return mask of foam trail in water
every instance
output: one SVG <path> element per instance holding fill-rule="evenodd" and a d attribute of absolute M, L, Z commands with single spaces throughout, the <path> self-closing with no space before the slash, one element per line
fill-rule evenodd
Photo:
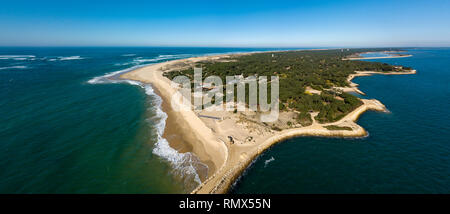
<path fill-rule="evenodd" d="M 271 162 L 275 160 L 274 157 L 269 158 L 271 159 L 265 160 L 265 162 L 264 167 L 265 167 Z"/>
<path fill-rule="evenodd" d="M 64 61 L 73 60 L 77 60 L 86 59 L 80 56 L 66 56 L 68 57 L 62 56 L 60 56 L 56 58 L 51 58 L 47 60 L 50 61 Z M 43 59 L 47 59 L 46 57 Z"/>
<path fill-rule="evenodd" d="M 207 166 L 199 161 L 193 154 L 189 152 L 185 153 L 180 153 L 176 150 L 171 147 L 166 139 L 162 137 L 164 133 L 166 123 L 167 115 L 164 111 L 163 113 L 161 106 L 162 102 L 162 98 L 155 94 L 153 90 L 150 85 L 144 85 L 146 94 L 153 98 L 153 103 L 152 103 L 156 111 L 156 117 L 151 119 L 154 121 L 158 121 L 156 128 L 158 139 L 153 150 L 153 153 L 163 158 L 171 163 L 176 171 L 176 173 L 181 172 L 181 176 L 187 176 L 187 178 L 192 178 L 196 183 L 200 184 L 201 180 L 196 170 L 196 166 L 207 167 Z"/>
<path fill-rule="evenodd" d="M 11 59 L 14 60 L 22 60 L 33 59 L 36 57 L 33 55 L 0 55 L 0 59 L 5 60 Z"/>
<path fill-rule="evenodd" d="M 68 60 L 74 60 L 85 59 L 79 56 L 70 56 L 68 57 L 58 57 L 60 61 L 61 59 L 61 61 Z"/>
<path fill-rule="evenodd" d="M 25 69 L 29 67 L 25 66 L 10 66 L 8 67 L 0 67 L 0 70 L 13 69 Z"/>
<path fill-rule="evenodd" d="M 179 59 L 186 58 L 194 56 L 195 55 L 189 54 L 178 54 L 176 55 L 159 55 L 159 56 L 155 58 L 147 59 L 140 57 L 135 58 L 134 61 L 135 62 L 139 63 L 148 62 L 156 62 L 164 60 L 168 60 Z"/>
<path fill-rule="evenodd" d="M 111 83 L 115 83 L 130 82 L 126 80 L 121 80 L 113 78 L 113 77 L 118 75 L 122 73 L 128 72 L 136 69 L 143 66 L 134 66 L 129 68 L 113 72 L 108 73 L 102 76 L 95 77 L 88 81 L 88 83 L 93 84 L 98 84 Z M 135 83 L 134 85 L 136 85 Z"/>

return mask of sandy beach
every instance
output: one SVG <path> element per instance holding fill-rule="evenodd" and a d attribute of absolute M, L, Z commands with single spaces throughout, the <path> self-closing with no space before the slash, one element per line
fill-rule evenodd
<path fill-rule="evenodd" d="M 209 111 L 203 110 L 199 112 L 189 111 L 174 111 L 170 104 L 172 96 L 178 89 L 171 87 L 171 81 L 162 75 L 162 73 L 203 60 L 222 60 L 228 58 L 230 54 L 223 55 L 207 56 L 176 60 L 151 65 L 120 75 L 121 78 L 133 80 L 151 84 L 157 94 L 163 98 L 163 109 L 168 115 L 164 136 L 169 142 L 171 146 L 181 152 L 192 152 L 199 157 L 200 161 L 208 165 L 207 177 L 192 193 L 208 194 L 213 193 L 226 193 L 230 187 L 241 174 L 256 157 L 268 148 L 280 141 L 297 136 L 355 137 L 365 137 L 367 133 L 364 128 L 355 123 L 360 115 L 368 110 L 387 111 L 386 107 L 376 99 L 361 99 L 363 104 L 337 122 L 322 124 L 315 121 L 314 117 L 319 112 L 312 112 L 313 124 L 305 127 L 292 127 L 280 131 L 276 131 L 266 126 L 254 122 L 251 118 L 256 117 L 253 112 L 242 112 L 236 113 L 224 111 Z M 354 77 L 378 74 L 392 75 L 399 74 L 414 74 L 416 71 L 383 73 L 370 71 L 359 71 L 347 78 L 351 87 L 339 88 L 345 91 L 353 91 L 359 93 L 364 93 L 357 89 L 357 84 L 350 82 Z M 279 119 L 285 124 L 284 119 L 293 116 L 286 112 L 282 112 Z M 352 130 L 334 130 L 327 128 L 329 126 L 345 127 Z M 233 143 L 228 140 L 228 136 L 233 136 Z M 197 115 L 205 115 L 210 117 L 201 117 Z"/>
<path fill-rule="evenodd" d="M 355 71 L 356 73 L 348 76 L 347 80 L 349 83 L 350 87 L 336 87 L 334 88 L 339 89 L 345 92 L 354 92 L 360 94 L 365 95 L 365 93 L 358 89 L 358 84 L 352 82 L 352 81 L 355 77 L 362 76 L 381 75 L 399 75 L 416 74 L 417 71 L 415 70 L 409 70 L 411 71 L 399 72 L 387 72 L 381 73 L 383 72 L 369 71 Z"/>

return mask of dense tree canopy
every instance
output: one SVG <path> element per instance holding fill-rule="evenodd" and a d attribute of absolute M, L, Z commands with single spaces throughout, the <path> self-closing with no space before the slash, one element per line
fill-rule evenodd
<path fill-rule="evenodd" d="M 280 110 L 294 110 L 299 112 L 299 119 L 304 123 L 310 121 L 304 117 L 310 117 L 307 112 L 314 111 L 320 113 L 316 116 L 316 120 L 322 123 L 336 121 L 362 104 L 360 100 L 354 96 L 334 89 L 334 87 L 344 87 L 348 86 L 347 77 L 356 71 L 399 72 L 408 68 L 400 68 L 384 63 L 364 61 L 342 60 L 347 57 L 364 52 L 384 51 L 393 49 L 335 49 L 331 50 L 310 50 L 258 53 L 247 55 L 242 55 L 232 56 L 229 60 L 223 61 L 206 61 L 200 62 L 195 66 L 202 67 L 203 73 L 203 78 L 213 75 L 220 76 L 224 81 L 226 76 L 242 75 L 245 77 L 253 75 L 262 76 L 279 76 L 280 82 Z M 193 68 L 189 68 L 185 70 L 168 72 L 164 75 L 171 79 L 178 75 L 184 75 L 193 78 Z M 310 87 L 314 89 L 322 91 L 320 95 L 305 92 L 306 87 Z"/>

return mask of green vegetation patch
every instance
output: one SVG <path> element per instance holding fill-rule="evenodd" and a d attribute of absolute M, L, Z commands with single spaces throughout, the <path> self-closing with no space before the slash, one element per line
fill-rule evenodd
<path fill-rule="evenodd" d="M 350 131 L 354 130 L 350 127 L 340 126 L 333 125 L 329 125 L 324 127 L 329 130 L 344 130 Z"/>
<path fill-rule="evenodd" d="M 297 121 L 303 126 L 307 126 L 312 125 L 312 121 L 310 113 L 306 112 L 303 112 L 299 113 L 297 117 Z"/>
<path fill-rule="evenodd" d="M 278 76 L 280 81 L 279 86 L 280 110 L 285 111 L 309 112 L 314 111 L 320 113 L 314 118 L 320 123 L 334 122 L 342 118 L 347 114 L 363 104 L 357 97 L 350 94 L 335 90 L 335 87 L 348 87 L 347 77 L 357 71 L 371 71 L 386 72 L 399 71 L 399 67 L 397 67 L 384 63 L 365 61 L 343 60 L 342 59 L 355 54 L 365 52 L 388 51 L 400 51 L 398 50 L 374 48 L 375 49 L 344 49 L 322 50 L 311 50 L 257 53 L 248 55 L 242 55 L 232 56 L 229 60 L 223 61 L 207 61 L 199 62 L 194 66 L 203 68 L 203 78 L 214 75 L 220 77 L 224 82 L 226 76 L 243 75 L 244 78 L 250 76 Z M 172 80 L 175 76 L 183 75 L 193 79 L 194 68 L 189 68 L 184 70 L 167 72 L 164 75 Z M 323 92 L 319 94 L 304 93 L 307 86 Z M 305 114 L 300 117 L 301 123 L 306 125 L 310 123 Z M 248 92 L 248 85 L 245 90 Z M 270 92 L 268 98 L 270 101 Z"/>

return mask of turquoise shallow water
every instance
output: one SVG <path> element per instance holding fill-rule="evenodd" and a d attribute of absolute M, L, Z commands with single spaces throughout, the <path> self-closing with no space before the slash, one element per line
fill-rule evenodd
<path fill-rule="evenodd" d="M 186 158 L 165 147 L 155 152 L 156 144 L 162 140 L 158 138 L 163 114 L 158 109 L 158 98 L 151 94 L 151 89 L 125 83 L 114 83 L 99 77 L 109 73 L 116 72 L 151 63 L 206 54 L 255 51 L 268 49 L 222 48 L 0 48 L 0 193 L 180 193 L 189 191 L 192 187 L 193 178 L 185 175 L 189 168 L 178 169 L 180 158 Z"/>
<path fill-rule="evenodd" d="M 358 123 L 366 129 L 370 135 L 361 139 L 353 139 L 300 137 L 284 141 L 274 146 L 258 158 L 237 182 L 231 192 L 236 193 L 450 193 L 450 49 L 412 49 L 407 52 L 414 57 L 388 59 L 370 60 L 412 67 L 418 71 L 416 75 L 359 77 L 353 80 L 360 85 L 360 89 L 367 94 L 366 98 L 376 98 L 386 105 L 392 113 L 367 112 L 360 117 Z"/>

